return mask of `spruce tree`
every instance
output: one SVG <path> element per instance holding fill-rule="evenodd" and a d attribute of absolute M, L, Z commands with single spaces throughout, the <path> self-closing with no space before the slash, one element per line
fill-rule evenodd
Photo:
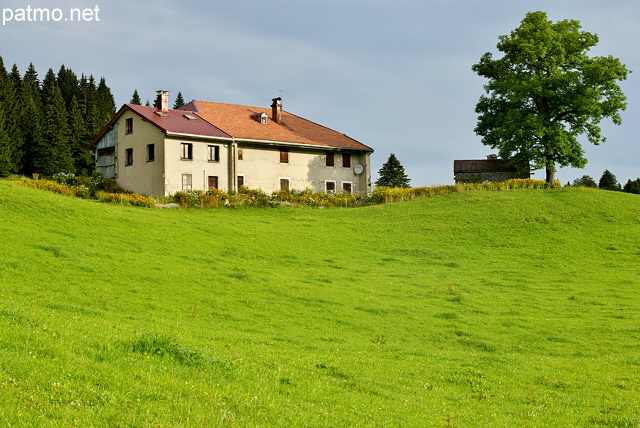
<path fill-rule="evenodd" d="M 106 80 L 102 76 L 96 90 L 96 96 L 99 119 L 99 124 L 100 128 L 95 132 L 97 132 L 112 118 L 116 111 L 115 101 L 110 88 L 106 84 Z"/>
<path fill-rule="evenodd" d="M 181 93 L 182 92 L 178 92 L 173 108 L 174 109 L 178 109 L 184 106 L 185 104 L 185 102 Z"/>
<path fill-rule="evenodd" d="M 4 123 L 4 112 L 1 104 L 0 107 L 0 177 L 5 177 L 16 171 L 15 170 L 15 166 L 13 162 L 13 148 L 11 142 L 6 133 Z"/>
<path fill-rule="evenodd" d="M 600 178 L 598 186 L 600 189 L 607 190 L 618 191 L 622 189 L 616 178 L 614 174 L 612 174 L 609 170 L 605 170 Z"/>
<path fill-rule="evenodd" d="M 635 179 L 637 180 L 628 180 L 623 189 L 624 192 L 636 194 L 640 194 L 640 178 Z"/>
<path fill-rule="evenodd" d="M 57 84 L 56 75 L 50 68 L 44 80 L 42 89 L 44 110 L 42 132 L 43 140 L 40 148 L 34 156 L 34 168 L 36 172 L 46 176 L 50 176 L 59 173 L 68 173 L 74 171 L 72 154 L 70 144 L 70 135 L 67 115 L 61 91 Z"/>
<path fill-rule="evenodd" d="M 72 99 L 79 96 L 79 82 L 78 78 L 73 71 L 69 69 L 62 65 L 57 75 L 57 83 L 60 89 L 67 110 L 68 112 L 71 108 Z"/>
<path fill-rule="evenodd" d="M 18 126 L 21 132 L 22 144 L 20 170 L 23 174 L 30 175 L 37 172 L 35 159 L 38 155 L 39 151 L 43 150 L 42 121 L 42 112 L 40 95 L 39 82 L 34 68 L 31 65 L 29 71 L 25 73 L 25 76 L 21 83 L 17 103 L 20 107 L 17 112 L 18 120 Z"/>
<path fill-rule="evenodd" d="M 21 74 L 15 62 L 10 73 L 9 74 L 9 78 L 13 85 L 15 93 L 16 91 L 17 93 L 20 89 L 22 84 L 22 79 Z"/>
<path fill-rule="evenodd" d="M 84 113 L 77 99 L 73 96 L 70 110 L 68 115 L 69 119 L 70 143 L 74 167 L 77 174 L 88 176 L 94 167 L 94 163 L 88 146 L 92 138 L 86 130 L 86 124 L 84 118 Z"/>
<path fill-rule="evenodd" d="M 13 84 L 10 79 L 10 75 L 6 71 L 2 57 L 0 57 L 0 176 L 6 176 L 17 171 L 17 167 L 19 160 L 17 155 L 18 143 L 12 136 L 15 126 L 16 121 L 9 119 L 14 116 L 13 111 L 15 107 L 15 92 Z"/>
<path fill-rule="evenodd" d="M 141 100 L 138 93 L 137 88 L 134 92 L 130 101 L 130 104 L 137 105 L 141 105 Z"/>
<path fill-rule="evenodd" d="M 401 187 L 405 188 L 409 187 L 410 180 L 405 173 L 404 168 L 397 159 L 394 154 L 391 154 L 386 162 L 379 171 L 379 178 L 376 182 L 376 185 L 382 187 Z"/>

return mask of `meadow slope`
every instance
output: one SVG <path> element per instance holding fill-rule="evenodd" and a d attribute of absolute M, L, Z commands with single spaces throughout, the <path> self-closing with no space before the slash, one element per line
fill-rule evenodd
<path fill-rule="evenodd" d="M 0 426 L 282 426 L 299 427 L 440 426 L 638 426 L 640 418 L 640 303 L 638 298 L 640 242 L 640 199 L 637 195 L 582 189 L 470 192 L 403 203 L 352 209 L 275 208 L 271 209 L 168 210 L 127 207 L 65 197 L 0 181 Z"/>

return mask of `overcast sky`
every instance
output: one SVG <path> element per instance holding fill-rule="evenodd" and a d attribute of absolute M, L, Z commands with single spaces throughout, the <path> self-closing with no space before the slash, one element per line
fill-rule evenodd
<path fill-rule="evenodd" d="M 470 70 L 484 52 L 497 53 L 498 36 L 511 33 L 529 11 L 546 10 L 551 20 L 578 19 L 585 30 L 599 35 L 600 41 L 592 55 L 614 55 L 635 72 L 622 85 L 629 102 L 620 127 L 603 121 L 603 132 L 609 141 L 598 146 L 584 144 L 589 162 L 585 169 L 561 169 L 556 176 L 565 183 L 586 174 L 598 180 L 606 168 L 615 174 L 621 183 L 640 177 L 640 154 L 638 121 L 640 94 L 640 0 L 548 0 L 532 1 L 506 0 L 270 0 L 220 1 L 60 0 L 2 0 L 3 20 L 0 30 L 0 53 L 8 70 L 15 63 L 23 74 L 31 61 L 42 79 L 50 67 L 57 72 L 62 64 L 76 73 L 105 77 L 119 107 L 128 102 L 136 88 L 143 101 L 153 101 L 156 89 L 169 89 L 171 106 L 179 90 L 187 102 L 192 99 L 269 107 L 272 98 L 282 95 L 283 109 L 346 134 L 373 148 L 372 163 L 373 178 L 392 152 L 404 166 L 413 187 L 453 183 L 453 159 L 480 159 L 493 152 L 473 132 L 476 122 L 475 105 L 482 94 L 484 81 Z M 52 13 L 50 22 L 16 20 L 29 3 L 32 8 L 48 8 Z M 71 8 L 87 9 L 83 22 L 69 20 Z M 536 178 L 544 178 L 544 171 L 536 171 Z"/>

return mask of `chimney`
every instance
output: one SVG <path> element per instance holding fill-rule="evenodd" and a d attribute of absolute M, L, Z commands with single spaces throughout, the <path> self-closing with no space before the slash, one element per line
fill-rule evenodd
<path fill-rule="evenodd" d="M 167 113 L 169 108 L 168 97 L 169 91 L 163 90 L 158 90 L 157 93 L 156 106 L 159 112 L 166 113 Z"/>
<path fill-rule="evenodd" d="M 281 123 L 281 117 L 282 107 L 281 98 L 279 97 L 277 98 L 273 98 L 272 100 L 273 102 L 271 106 L 272 108 L 272 121 L 276 122 L 277 123 Z"/>

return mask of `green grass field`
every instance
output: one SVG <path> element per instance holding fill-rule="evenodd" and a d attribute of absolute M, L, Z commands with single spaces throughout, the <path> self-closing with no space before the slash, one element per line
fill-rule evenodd
<path fill-rule="evenodd" d="M 275 208 L 271 209 L 166 210 L 129 207 L 71 198 L 0 181 L 0 426 L 87 427 L 263 426 L 294 427 L 455 427 L 640 426 L 640 197 L 631 194 L 582 189 L 467 192 L 417 201 L 352 209 Z"/>

